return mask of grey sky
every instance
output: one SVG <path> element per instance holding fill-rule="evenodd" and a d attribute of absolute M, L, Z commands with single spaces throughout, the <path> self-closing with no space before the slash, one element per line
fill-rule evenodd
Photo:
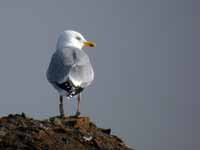
<path fill-rule="evenodd" d="M 81 109 L 82 113 L 91 117 L 99 126 L 113 129 L 114 134 L 118 135 L 124 139 L 128 145 L 134 146 L 139 150 L 177 150 L 200 149 L 199 138 L 200 135 L 199 130 L 200 123 L 199 118 L 199 99 L 200 77 L 199 65 L 200 29 L 199 31 L 200 19 L 199 2 L 180 0 L 97 0 L 85 0 L 57 1 L 52 0 L 34 1 L 22 1 L 0 1 L 0 67 L 1 71 L 0 78 L 0 114 L 5 115 L 11 113 L 16 113 L 25 112 L 31 116 L 39 118 L 44 118 L 58 114 L 58 94 L 47 81 L 45 75 L 51 55 L 55 50 L 56 40 L 60 32 L 67 29 L 72 29 L 81 32 L 87 39 L 96 41 L 97 47 L 94 49 L 85 49 L 91 59 L 95 72 L 95 82 L 84 92 L 81 104 Z M 65 109 L 69 113 L 75 113 L 76 100 L 65 101 Z"/>

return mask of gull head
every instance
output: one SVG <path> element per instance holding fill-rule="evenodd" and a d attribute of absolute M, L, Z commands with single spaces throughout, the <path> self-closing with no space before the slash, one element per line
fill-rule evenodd
<path fill-rule="evenodd" d="M 63 32 L 62 32 L 58 38 L 56 48 L 57 50 L 62 49 L 68 47 L 76 48 L 81 50 L 82 48 L 86 46 L 91 47 L 95 47 L 95 43 L 90 41 L 88 41 L 78 32 L 71 30 L 67 30 Z"/>

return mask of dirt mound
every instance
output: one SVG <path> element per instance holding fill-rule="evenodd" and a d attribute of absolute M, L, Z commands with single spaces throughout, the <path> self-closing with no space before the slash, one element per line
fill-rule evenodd
<path fill-rule="evenodd" d="M 128 148 L 121 139 L 114 135 L 111 135 L 111 129 L 106 129 L 99 128 L 93 123 L 92 123 L 88 117 L 72 117 L 74 116 L 64 118 L 54 117 L 44 120 L 36 120 L 32 118 L 26 117 L 24 113 L 20 115 L 18 114 L 14 115 L 10 115 L 5 117 L 0 118 L 0 150 L 99 150 L 131 150 L 131 148 Z"/>

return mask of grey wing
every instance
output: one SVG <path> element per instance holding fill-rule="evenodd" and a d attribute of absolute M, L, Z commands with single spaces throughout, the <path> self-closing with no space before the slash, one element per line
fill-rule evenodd
<path fill-rule="evenodd" d="M 47 73 L 47 77 L 50 82 L 53 83 L 63 83 L 70 79 L 75 86 L 86 87 L 93 81 L 94 75 L 94 74 L 89 58 L 85 52 L 75 49 L 66 49 L 62 52 L 58 52 L 60 51 L 55 52 L 53 56 L 52 57 Z"/>
<path fill-rule="evenodd" d="M 47 78 L 50 82 L 54 83 L 52 82 L 60 83 L 64 82 L 67 78 L 72 67 L 74 63 L 73 57 L 72 59 L 69 55 L 69 58 L 64 58 L 64 57 L 61 53 L 57 52 L 55 52 L 52 57 L 47 72 Z"/>
<path fill-rule="evenodd" d="M 93 69 L 89 61 L 88 63 L 82 64 L 83 65 L 78 64 L 72 67 L 69 73 L 69 78 L 74 84 L 74 85 L 82 87 L 86 87 L 90 85 L 90 84 L 93 80 L 94 78 L 94 74 Z"/>
<path fill-rule="evenodd" d="M 82 87 L 83 88 L 88 86 L 93 81 L 94 75 L 93 69 L 88 56 L 84 51 L 82 51 L 74 49 L 73 54 L 74 60 L 76 60 L 69 73 L 69 78 L 73 83 L 76 86 Z"/>

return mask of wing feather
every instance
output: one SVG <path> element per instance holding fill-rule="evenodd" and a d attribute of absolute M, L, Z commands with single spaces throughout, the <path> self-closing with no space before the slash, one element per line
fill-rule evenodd
<path fill-rule="evenodd" d="M 47 71 L 47 79 L 52 83 L 56 83 L 54 82 L 61 84 L 65 82 L 69 79 L 72 81 L 75 86 L 79 86 L 84 87 L 88 86 L 92 81 L 94 77 L 92 66 L 91 66 L 89 58 L 85 52 L 76 49 L 72 49 L 68 48 L 69 49 L 65 49 L 62 51 L 57 51 L 53 54 L 49 67 Z"/>
<path fill-rule="evenodd" d="M 65 56 L 60 51 L 56 51 L 53 55 L 47 71 L 47 78 L 50 82 L 54 82 L 61 83 L 67 78 L 72 67 L 75 62 L 72 56 L 72 55 L 69 54 Z"/>

